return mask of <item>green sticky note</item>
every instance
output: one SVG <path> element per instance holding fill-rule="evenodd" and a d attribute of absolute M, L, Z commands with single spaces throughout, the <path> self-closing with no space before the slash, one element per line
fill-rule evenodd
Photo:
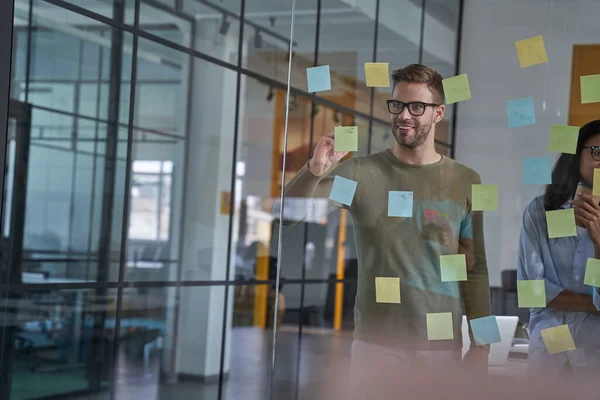
<path fill-rule="evenodd" d="M 600 74 L 595 75 L 582 76 L 580 77 L 581 93 L 581 103 L 584 104 L 591 103 L 600 102 Z"/>
<path fill-rule="evenodd" d="M 517 281 L 518 307 L 521 308 L 541 308 L 546 307 L 545 281 L 543 280 L 521 280 Z"/>
<path fill-rule="evenodd" d="M 498 184 L 472 184 L 472 211 L 489 211 L 498 209 Z"/>
<path fill-rule="evenodd" d="M 559 152 L 571 154 L 576 154 L 576 150 L 579 132 L 579 127 L 563 125 L 552 124 L 548 146 L 548 151 L 553 152 Z"/>
<path fill-rule="evenodd" d="M 375 277 L 376 291 L 376 303 L 401 303 L 400 290 L 400 282 L 399 278 L 387 277 Z"/>
<path fill-rule="evenodd" d="M 452 318 L 452 312 L 446 312 L 442 313 L 426 313 L 428 340 L 450 340 L 454 339 L 453 323 Z"/>
<path fill-rule="evenodd" d="M 575 222 L 574 209 L 569 209 L 546 211 L 546 216 L 548 232 L 549 239 L 556 238 L 576 236 L 576 226 Z"/>
<path fill-rule="evenodd" d="M 341 126 L 339 127 L 335 127 L 334 132 L 334 151 L 344 152 L 347 151 L 358 151 L 358 126 Z"/>
<path fill-rule="evenodd" d="M 597 287 L 600 287 L 600 260 L 592 258 L 588 258 L 586 265 L 586 268 L 584 280 L 584 284 Z"/>
<path fill-rule="evenodd" d="M 443 89 L 446 100 L 446 104 L 448 105 L 462 101 L 469 100 L 472 98 L 467 73 L 448 78 L 442 80 Z"/>
<path fill-rule="evenodd" d="M 541 330 L 541 335 L 549 354 L 555 354 L 575 350 L 577 350 L 567 324 Z"/>
<path fill-rule="evenodd" d="M 459 254 L 457 255 L 444 255 L 440 256 L 441 280 L 442 282 L 459 281 L 467 281 L 466 258 L 464 254 Z"/>

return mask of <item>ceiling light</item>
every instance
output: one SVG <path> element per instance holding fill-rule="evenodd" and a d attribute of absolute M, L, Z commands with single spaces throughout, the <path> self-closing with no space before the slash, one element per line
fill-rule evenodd
<path fill-rule="evenodd" d="M 230 26 L 230 22 L 228 20 L 226 15 L 223 15 L 223 18 L 219 29 L 219 33 L 222 35 L 226 35 Z"/>
<path fill-rule="evenodd" d="M 257 29 L 255 32 L 254 39 L 254 47 L 257 48 L 257 49 L 262 47 L 262 37 L 260 33 L 260 30 Z"/>

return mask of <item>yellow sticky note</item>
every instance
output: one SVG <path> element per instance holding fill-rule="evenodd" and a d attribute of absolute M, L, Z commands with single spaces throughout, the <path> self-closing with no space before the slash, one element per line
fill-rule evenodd
<path fill-rule="evenodd" d="M 548 232 L 548 236 L 550 239 L 564 237 L 576 236 L 576 227 L 575 222 L 574 209 L 569 209 L 546 211 L 546 216 Z"/>
<path fill-rule="evenodd" d="M 339 127 L 335 127 L 334 132 L 334 151 L 358 151 L 358 126 L 341 126 Z"/>
<path fill-rule="evenodd" d="M 593 196 L 600 196 L 600 169 L 596 168 L 594 169 L 593 182 Z"/>
<path fill-rule="evenodd" d="M 546 307 L 545 281 L 542 279 L 540 280 L 521 280 L 517 281 L 518 308 L 542 308 Z"/>
<path fill-rule="evenodd" d="M 369 87 L 390 87 L 389 63 L 365 63 L 364 66 L 366 78 L 366 85 Z"/>
<path fill-rule="evenodd" d="M 600 287 L 600 260 L 592 258 L 588 258 L 586 265 L 586 269 L 584 279 L 584 284 L 597 287 Z"/>
<path fill-rule="evenodd" d="M 375 277 L 376 291 L 376 303 L 401 303 L 400 290 L 400 279 L 391 277 Z"/>
<path fill-rule="evenodd" d="M 498 184 L 472 184 L 472 211 L 489 211 L 498 209 Z"/>
<path fill-rule="evenodd" d="M 441 282 L 459 281 L 463 281 L 467 280 L 466 259 L 464 254 L 459 254 L 455 255 L 444 255 L 440 256 Z"/>
<path fill-rule="evenodd" d="M 446 312 L 442 313 L 426 313 L 428 340 L 450 340 L 454 339 L 453 323 L 452 318 L 452 312 Z"/>
<path fill-rule="evenodd" d="M 582 76 L 580 77 L 581 97 L 581 103 L 584 104 L 591 103 L 600 102 L 600 74 L 595 75 Z"/>
<path fill-rule="evenodd" d="M 527 67 L 547 62 L 548 60 L 542 35 L 515 42 L 517 52 L 521 68 Z"/>
<path fill-rule="evenodd" d="M 549 144 L 548 145 L 548 151 L 553 152 L 559 152 L 571 154 L 576 154 L 576 150 L 579 132 L 579 127 L 553 124 L 551 128 Z"/>
<path fill-rule="evenodd" d="M 577 350 L 567 324 L 558 326 L 541 330 L 541 335 L 545 344 L 549 354 L 555 354 L 573 350 Z"/>
<path fill-rule="evenodd" d="M 469 100 L 472 98 L 467 73 L 448 78 L 442 80 L 442 83 L 447 105 L 453 104 L 462 101 Z"/>

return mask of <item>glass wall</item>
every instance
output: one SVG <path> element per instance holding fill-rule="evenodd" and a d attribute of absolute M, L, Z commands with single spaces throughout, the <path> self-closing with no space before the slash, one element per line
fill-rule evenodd
<path fill-rule="evenodd" d="M 324 381 L 343 381 L 345 372 L 337 367 L 347 362 L 352 335 L 357 259 L 351 218 L 339 211 L 325 216 L 316 212 L 307 223 L 283 230 L 281 260 L 277 259 L 279 226 L 273 221 L 283 179 L 287 181 L 306 164 L 318 139 L 340 125 L 359 126 L 359 156 L 382 151 L 393 143 L 385 101 L 391 89 L 366 87 L 363 64 L 372 61 L 390 62 L 390 70 L 421 61 L 448 76 L 456 75 L 460 1 L 444 2 L 444 13 L 435 2 L 411 0 L 310 0 L 297 2 L 290 67 L 291 2 L 268 0 L 14 0 L 12 54 L 6 46 L 2 64 L 11 60 L 9 129 L 7 135 L 2 217 L 2 347 L 0 365 L 7 384 L 0 386 L 1 399 L 29 399 L 72 395 L 96 399 L 162 398 L 241 399 L 306 399 L 324 396 Z M 308 93 L 306 67 L 330 65 L 332 91 Z M 453 105 L 449 108 L 435 141 L 438 152 L 453 158 Z M 278 327 L 274 373 L 271 364 L 274 323 Z M 289 112 L 286 149 L 284 145 L 286 108 Z M 285 102 L 289 71 L 291 83 L 289 105 Z M 279 287 L 275 284 L 278 260 L 281 266 Z M 435 35 L 446 32 L 443 44 Z"/>

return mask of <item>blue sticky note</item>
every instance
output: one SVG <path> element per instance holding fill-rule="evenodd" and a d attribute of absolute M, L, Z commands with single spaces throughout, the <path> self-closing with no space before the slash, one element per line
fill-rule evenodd
<path fill-rule="evenodd" d="M 497 322 L 495 316 L 486 316 L 488 317 L 479 318 L 470 320 L 471 327 L 476 345 L 484 345 L 501 342 L 500 334 Z"/>
<path fill-rule="evenodd" d="M 506 101 L 506 105 L 509 127 L 512 128 L 533 125 L 536 123 L 535 111 L 534 106 L 533 97 L 522 99 Z"/>
<path fill-rule="evenodd" d="M 344 178 L 340 176 L 335 176 L 334 181 L 330 194 L 329 199 L 346 205 L 350 206 L 353 200 L 357 185 L 357 182 Z"/>
<path fill-rule="evenodd" d="M 523 162 L 524 178 L 524 184 L 539 184 L 543 185 L 547 184 L 551 184 L 552 159 L 547 157 L 541 157 L 537 158 L 524 158 Z"/>
<path fill-rule="evenodd" d="M 308 92 L 316 92 L 332 90 L 331 89 L 330 68 L 328 64 L 323 66 L 313 67 L 306 69 L 308 86 Z"/>
<path fill-rule="evenodd" d="M 393 217 L 404 217 L 409 218 L 413 216 L 413 192 L 409 191 L 389 191 L 388 200 L 388 216 Z"/>

